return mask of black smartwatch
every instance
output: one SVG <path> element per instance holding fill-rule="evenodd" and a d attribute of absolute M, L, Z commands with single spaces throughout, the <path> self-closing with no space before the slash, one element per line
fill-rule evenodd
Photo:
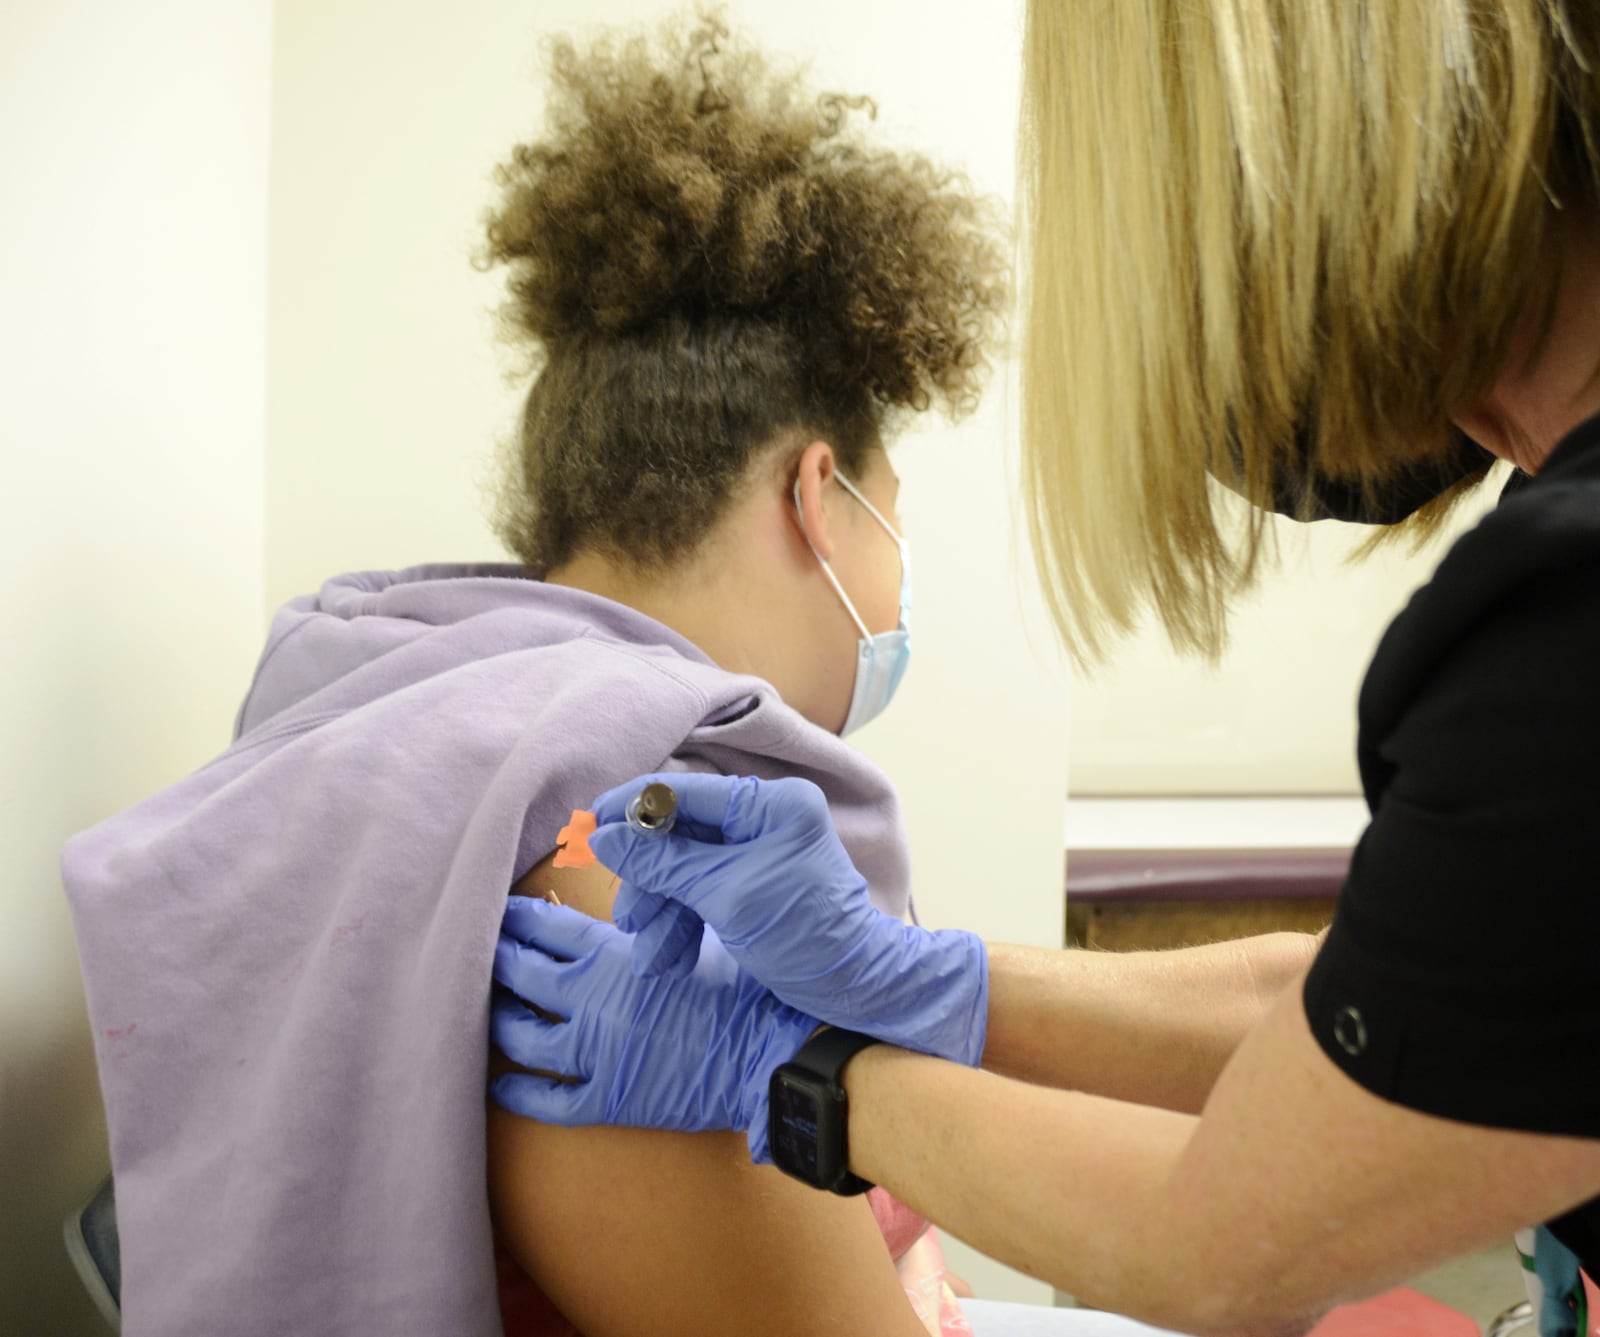
<path fill-rule="evenodd" d="M 774 1164 L 784 1172 L 816 1188 L 844 1195 L 861 1194 L 873 1185 L 849 1172 L 847 1125 L 848 1100 L 839 1078 L 845 1066 L 861 1049 L 878 1042 L 875 1038 L 847 1030 L 828 1028 L 811 1038 L 791 1061 L 774 1070 L 769 1087 L 769 1142 Z"/>

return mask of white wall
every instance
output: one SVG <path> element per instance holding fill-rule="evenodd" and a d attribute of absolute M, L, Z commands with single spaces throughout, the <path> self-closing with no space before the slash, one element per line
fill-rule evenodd
<path fill-rule="evenodd" d="M 541 123 L 537 41 L 543 34 L 660 17 L 670 6 L 633 0 L 468 0 L 445 8 L 428 0 L 279 1 L 276 26 L 270 317 L 267 588 L 274 601 L 305 590 L 339 569 L 494 556 L 479 495 L 493 441 L 513 428 L 524 385 L 502 380 L 489 319 L 499 288 L 468 266 L 494 163 Z M 910 816 L 922 914 L 930 923 L 965 923 L 994 937 L 1059 944 L 1062 934 L 1060 808 L 1066 777 L 1065 681 L 1048 647 L 1007 500 L 1015 433 L 998 392 L 980 416 L 956 430 L 932 425 L 896 450 L 916 565 L 915 666 L 895 707 L 862 741 L 900 782 Z M 884 135 L 966 166 L 984 189 L 1010 196 L 1020 42 L 1016 7 L 904 0 L 820 0 L 803 6 L 766 1 L 731 5 L 730 15 L 775 50 L 816 57 L 819 84 L 866 91 L 880 99 Z M 1048 1299 L 1043 1285 L 963 1260 L 987 1294 Z M 1004 816 L 1007 839 L 993 841 L 988 823 Z"/>
<path fill-rule="evenodd" d="M 0 893 L 0 1333 L 88 1333 L 105 1331 L 71 1274 L 61 1243 L 61 1218 L 106 1172 L 104 1129 L 70 926 L 57 874 L 64 838 L 189 770 L 223 746 L 260 635 L 265 223 L 270 0 L 25 1 L 0 6 L 0 379 L 0 595 L 7 617 L 7 653 L 0 657 L 0 844 L 8 858 Z"/>

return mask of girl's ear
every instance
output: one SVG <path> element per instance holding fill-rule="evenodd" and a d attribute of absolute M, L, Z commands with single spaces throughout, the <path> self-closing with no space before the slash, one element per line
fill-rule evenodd
<path fill-rule="evenodd" d="M 837 467 L 834 453 L 830 444 L 820 439 L 810 443 L 802 453 L 797 464 L 795 479 L 791 487 L 791 501 L 797 525 L 819 557 L 826 561 L 832 557 L 831 534 L 825 498 L 829 493 L 825 485 L 832 481 Z"/>

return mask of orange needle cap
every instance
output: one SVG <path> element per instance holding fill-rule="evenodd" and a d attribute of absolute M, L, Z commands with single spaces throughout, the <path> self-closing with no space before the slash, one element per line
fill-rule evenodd
<path fill-rule="evenodd" d="M 558 848 L 553 860 L 553 866 L 557 868 L 575 867 L 584 868 L 592 866 L 598 862 L 588 843 L 589 836 L 596 830 L 597 820 L 594 813 L 586 810 L 574 810 L 569 823 L 560 830 L 557 839 Z"/>

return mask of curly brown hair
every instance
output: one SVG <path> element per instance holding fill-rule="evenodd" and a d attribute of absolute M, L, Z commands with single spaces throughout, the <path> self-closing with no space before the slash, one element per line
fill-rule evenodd
<path fill-rule="evenodd" d="M 509 268 L 506 333 L 531 344 L 538 370 L 499 499 L 500 536 L 539 575 L 587 548 L 640 567 L 662 567 L 693 552 L 764 448 L 803 437 L 828 439 L 846 473 L 856 473 L 899 413 L 941 406 L 956 417 L 977 404 L 992 339 L 1009 299 L 1009 256 L 995 210 L 959 176 L 914 155 L 870 150 L 854 131 L 876 108 L 865 98 L 809 93 L 799 70 L 779 67 L 737 38 L 715 12 L 666 26 L 656 38 L 605 36 L 583 51 L 563 39 L 550 48 L 551 85 L 544 136 L 518 146 L 495 173 L 502 197 L 486 219 L 487 242 L 478 263 Z"/>

